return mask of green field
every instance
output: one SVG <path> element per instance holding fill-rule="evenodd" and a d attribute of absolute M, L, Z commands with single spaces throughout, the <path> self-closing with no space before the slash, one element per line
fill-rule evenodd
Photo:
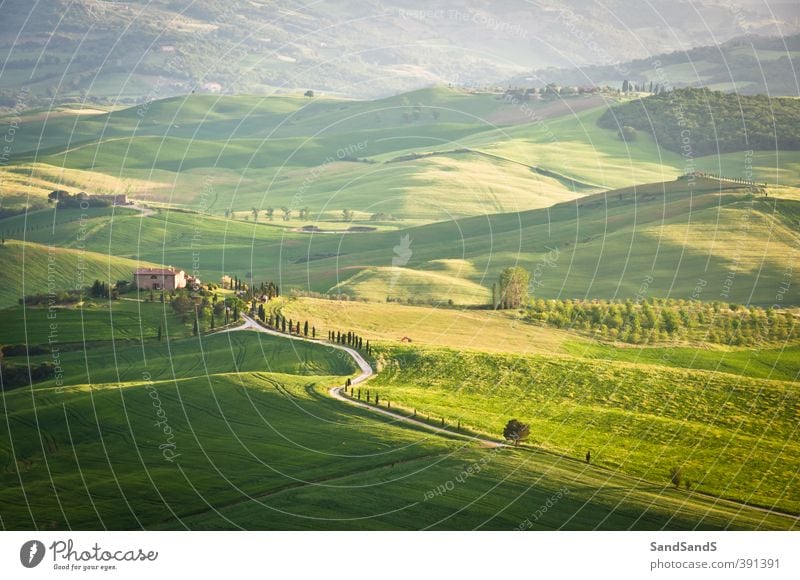
<path fill-rule="evenodd" d="M 590 449 L 596 464 L 656 482 L 668 482 L 669 468 L 680 465 L 692 489 L 772 509 L 798 513 L 800 502 L 794 483 L 799 468 L 796 426 L 800 411 L 794 381 L 755 379 L 697 370 L 673 369 L 643 364 L 541 356 L 523 357 L 429 349 L 392 347 L 381 351 L 382 371 L 370 386 L 384 400 L 422 414 L 498 436 L 508 419 L 516 417 L 531 424 L 531 445 L 579 459 Z M 791 358 L 797 368 L 797 352 Z"/>
<path fill-rule="evenodd" d="M 800 293 L 794 279 L 800 249 L 800 166 L 793 153 L 732 153 L 693 160 L 699 171 L 768 181 L 767 196 L 735 181 L 685 176 L 686 158 L 659 148 L 647 134 L 628 144 L 596 124 L 606 107 L 594 96 L 531 102 L 532 112 L 495 94 L 436 88 L 374 101 L 327 98 L 187 96 L 97 114 L 31 113 L 18 137 L 10 164 L 0 169 L 1 216 L 0 371 L 4 423 L 0 429 L 0 529 L 620 529 L 796 529 L 800 512 L 797 385 L 800 351 L 794 328 Z M 351 357 L 320 340 L 300 341 L 250 331 L 212 332 L 208 313 L 220 297 L 241 313 L 261 292 L 212 287 L 228 275 L 253 288 L 271 280 L 281 293 L 264 305 L 268 312 L 313 325 L 317 337 L 350 330 L 370 343 L 375 376 L 357 388 L 380 393 L 381 406 L 460 432 L 442 435 L 335 400 L 328 391 L 359 372 Z M 130 282 L 136 267 L 170 265 L 200 276 L 206 287 L 197 330 L 188 303 L 125 289 L 118 300 L 86 297 L 93 282 Z M 648 321 L 653 336 L 618 332 L 621 305 L 645 302 L 687 316 L 678 330 Z M 531 305 L 515 310 L 491 310 L 492 286 L 509 265 L 529 270 Z M 150 206 L 65 209 L 46 204 L 47 192 L 56 190 L 126 193 Z M 511 417 L 531 424 L 531 438 L 520 450 L 493 443 Z M 580 326 L 558 318 L 549 299 L 585 305 Z M 726 309 L 712 338 L 703 327 L 714 308 Z M 674 489 L 667 474 L 679 466 L 689 484 Z M 600 304 L 608 315 L 592 317 Z"/>
<path fill-rule="evenodd" d="M 638 294 L 645 284 L 647 297 L 691 298 L 701 278 L 705 284 L 702 299 L 746 304 L 773 305 L 796 305 L 800 300 L 795 284 L 782 288 L 797 259 L 799 200 L 754 195 L 737 183 L 700 178 L 653 184 L 587 196 L 579 202 L 564 202 L 545 209 L 460 219 L 393 232 L 308 235 L 270 226 L 192 213 L 165 210 L 149 217 L 125 211 L 110 221 L 103 210 L 88 210 L 82 222 L 64 210 L 38 212 L 28 217 L 24 237 L 32 242 L 73 250 L 82 247 L 100 262 L 106 254 L 118 266 L 106 280 L 129 279 L 135 259 L 187 268 L 196 267 L 202 279 L 215 282 L 226 273 L 259 280 L 277 278 L 284 289 L 363 296 L 382 301 L 394 295 L 421 301 L 472 304 L 492 286 L 503 267 L 520 265 L 535 273 L 535 298 L 597 298 L 626 300 Z M 24 216 L 0 220 L 0 232 L 8 238 L 22 235 Z M 409 290 L 396 283 L 390 266 L 408 269 Z M 18 282 L 4 289 L 9 304 L 19 295 Z M 121 264 L 132 265 L 126 274 Z"/>
<path fill-rule="evenodd" d="M 101 374 L 91 384 L 60 389 L 45 387 L 15 390 L 3 397 L 5 427 L 0 452 L 3 467 L 0 515 L 4 529 L 235 529 L 239 528 L 274 529 L 515 529 L 541 511 L 541 506 L 560 491 L 558 505 L 531 524 L 537 529 L 786 529 L 795 525 L 795 520 L 717 501 L 696 493 L 678 491 L 547 453 L 488 449 L 394 425 L 326 397 L 325 386 L 339 382 L 350 370 L 322 347 L 290 345 L 287 340 L 245 333 L 203 339 L 224 349 L 224 341 L 235 341 L 228 356 L 208 357 L 204 367 L 184 368 L 180 353 L 196 350 L 197 338 L 176 342 L 178 378 L 155 379 L 161 365 L 172 366 L 170 356 L 151 355 L 147 364 L 122 373 L 119 379 Z M 272 366 L 273 372 L 243 370 L 231 354 L 260 345 L 270 360 L 314 361 L 314 372 L 304 376 L 280 374 L 292 365 Z M 457 486 L 452 482 L 471 464 L 480 469 Z M 288 355 L 286 349 L 302 348 L 309 355 Z M 438 486 L 454 487 L 443 494 L 432 494 Z"/>
<path fill-rule="evenodd" d="M 163 338 L 181 338 L 191 335 L 191 322 L 183 322 L 170 306 L 159 303 L 123 297 L 122 300 L 97 302 L 88 300 L 80 306 L 65 306 L 52 309 L 45 306 L 24 308 L 19 306 L 2 309 L 0 313 L 5 319 L 1 341 L 7 344 L 45 345 L 53 336 L 62 344 L 111 341 L 117 342 L 150 340 L 156 338 L 160 326 Z M 57 327 L 53 333 L 53 323 Z"/>
<path fill-rule="evenodd" d="M 438 87 L 373 101 L 315 99 L 287 96 L 264 97 L 195 95 L 158 100 L 126 109 L 78 115 L 32 116 L 15 142 L 10 165 L 0 170 L 0 188 L 6 208 L 44 207 L 47 192 L 60 187 L 73 191 L 128 193 L 132 198 L 221 214 L 228 211 L 290 207 L 295 212 L 308 207 L 312 222 L 339 220 L 343 208 L 354 211 L 358 222 L 368 223 L 375 213 L 391 214 L 405 226 L 462 217 L 542 208 L 592 192 L 672 179 L 688 171 L 686 158 L 661 148 L 644 132 L 634 144 L 622 142 L 614 131 L 597 127 L 597 121 L 609 105 L 598 96 L 576 96 L 563 100 L 517 103 L 504 100 L 500 94 L 478 93 Z M 771 164 L 772 151 L 756 151 L 751 162 L 738 154 L 712 155 L 692 160 L 698 169 L 733 176 L 752 174 L 755 180 L 796 187 L 800 178 L 793 152 L 781 153 L 780 164 Z"/>
<path fill-rule="evenodd" d="M 89 287 L 96 278 L 114 283 L 119 280 L 131 280 L 136 268 L 154 266 L 151 262 L 137 260 L 86 250 L 82 242 L 76 241 L 73 247 L 67 248 L 55 244 L 24 242 L 7 239 L 0 249 L 0 263 L 9 283 L 0 285 L 0 307 L 16 304 L 23 296 L 45 294 L 55 291 L 69 291 Z"/>

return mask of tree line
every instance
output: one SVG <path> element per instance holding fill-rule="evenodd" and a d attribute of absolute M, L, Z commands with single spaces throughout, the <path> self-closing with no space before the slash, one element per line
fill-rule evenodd
<path fill-rule="evenodd" d="M 691 300 L 661 299 L 649 299 L 637 303 L 631 300 L 623 302 L 597 301 L 587 302 L 575 300 L 538 299 L 531 302 L 526 310 L 525 320 L 546 324 L 556 327 L 588 332 L 601 338 L 635 344 L 644 344 L 681 338 L 701 340 L 705 342 L 738 346 L 749 346 L 763 341 L 776 342 L 800 338 L 800 327 L 792 312 L 754 306 L 744 306 L 717 301 L 709 303 Z"/>
<path fill-rule="evenodd" d="M 683 88 L 657 94 L 609 108 L 597 121 L 598 126 L 621 133 L 626 126 L 651 134 L 661 147 L 689 157 L 749 150 L 800 150 L 800 100 L 791 98 L 771 98 L 765 95 L 747 96 L 703 89 Z"/>

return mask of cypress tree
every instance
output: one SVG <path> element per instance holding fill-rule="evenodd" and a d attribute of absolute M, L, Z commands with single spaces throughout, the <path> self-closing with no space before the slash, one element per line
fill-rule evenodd
<path fill-rule="evenodd" d="M 304 335 L 307 337 L 309 333 L 309 325 L 307 319 L 304 324 Z"/>

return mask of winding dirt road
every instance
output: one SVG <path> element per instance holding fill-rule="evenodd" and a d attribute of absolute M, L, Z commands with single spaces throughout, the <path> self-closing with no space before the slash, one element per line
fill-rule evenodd
<path fill-rule="evenodd" d="M 336 399 L 346 403 L 392 419 L 396 423 L 406 424 L 450 437 L 454 437 L 478 443 L 486 447 L 506 447 L 506 443 L 486 438 L 458 433 L 439 427 L 371 405 L 359 400 L 355 400 L 342 394 L 343 386 L 334 386 L 329 389 L 329 394 Z M 304 341 L 347 352 L 354 360 L 361 371 L 359 375 L 351 380 L 351 384 L 355 385 L 364 382 L 375 373 L 369 364 L 357 350 L 341 345 L 325 341 L 313 340 L 298 336 L 285 334 L 265 327 L 252 318 L 243 314 L 244 324 L 219 331 L 221 333 L 250 330 L 294 340 Z M 704 496 L 713 500 L 718 504 L 750 509 L 768 514 L 778 514 L 800 520 L 798 516 L 784 512 L 746 504 L 723 498 L 691 491 L 692 495 Z M 646 484 L 653 483 L 640 478 L 624 475 L 628 478 Z M 624 474 L 616 472 L 618 477 Z"/>
<path fill-rule="evenodd" d="M 444 435 L 466 439 L 480 443 L 487 447 L 497 447 L 505 444 L 492 440 L 459 433 L 412 418 L 400 415 L 373 405 L 345 396 L 342 392 L 344 386 L 334 386 L 329 389 L 329 394 L 334 398 L 346 403 L 392 419 L 394 422 L 406 424 Z M 338 344 L 282 333 L 266 327 L 249 316 L 242 314 L 244 321 L 242 325 L 219 331 L 221 333 L 251 330 L 284 338 L 312 343 L 326 347 L 344 351 L 350 355 L 360 369 L 360 374 L 351 380 L 352 385 L 360 384 L 373 376 L 374 372 L 371 366 L 357 350 Z"/>

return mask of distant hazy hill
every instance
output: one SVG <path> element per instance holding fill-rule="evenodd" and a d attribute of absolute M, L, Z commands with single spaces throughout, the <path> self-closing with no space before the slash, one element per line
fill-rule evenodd
<path fill-rule="evenodd" d="M 24 87 L 24 103 L 40 102 L 50 96 L 133 101 L 191 92 L 256 93 L 303 88 L 361 97 L 378 96 L 434 84 L 486 85 L 541 67 L 606 64 L 731 38 L 745 31 L 769 35 L 798 31 L 795 3 L 741 0 L 735 7 L 712 0 L 653 0 L 645 4 L 634 0 L 551 0 L 488 2 L 477 0 L 405 0 L 393 2 L 378 0 L 309 2 L 249 0 L 147 0 L 111 1 L 89 0 L 4 0 L 0 22 L 0 105 L 15 106 Z"/>
<path fill-rule="evenodd" d="M 661 84 L 670 87 L 706 87 L 714 90 L 735 91 L 744 94 L 768 94 L 772 96 L 800 96 L 800 34 L 786 37 L 743 36 L 733 39 L 719 46 L 704 46 L 685 51 L 678 51 L 611 65 L 540 69 L 528 74 L 518 75 L 509 82 L 514 85 L 542 86 L 552 83 L 563 86 L 606 85 L 619 87 L 624 80 L 640 84 Z"/>

